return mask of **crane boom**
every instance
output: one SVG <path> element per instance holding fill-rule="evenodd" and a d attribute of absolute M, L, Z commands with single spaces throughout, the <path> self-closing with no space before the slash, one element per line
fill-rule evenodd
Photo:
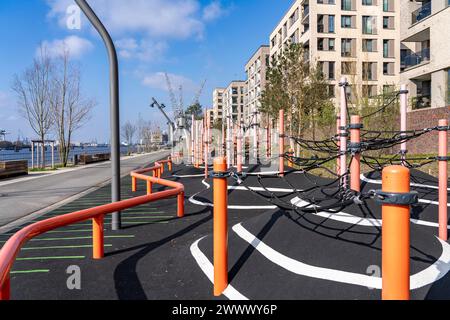
<path fill-rule="evenodd" d="M 156 106 L 162 113 L 168 121 L 168 124 L 174 129 L 175 129 L 175 125 L 174 123 L 166 113 L 164 110 L 164 105 L 165 104 L 161 105 L 157 102 L 155 98 L 152 98 L 153 102 L 151 105 L 151 107 L 155 107 Z"/>

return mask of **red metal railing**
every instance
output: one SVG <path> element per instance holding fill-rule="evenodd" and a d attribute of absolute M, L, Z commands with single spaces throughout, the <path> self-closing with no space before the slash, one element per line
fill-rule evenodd
<path fill-rule="evenodd" d="M 24 244 L 31 239 L 52 230 L 85 221 L 89 219 L 93 219 L 93 259 L 100 259 L 104 257 L 104 229 L 103 224 L 104 216 L 111 213 L 124 210 L 159 200 L 169 198 L 174 196 L 178 196 L 178 217 L 184 216 L 184 187 L 181 183 L 160 179 L 161 173 L 164 172 L 164 164 L 167 163 L 170 171 L 172 168 L 172 160 L 167 160 L 156 162 L 154 167 L 136 171 L 131 173 L 133 179 L 138 178 L 165 186 L 173 188 L 155 193 L 96 207 L 67 214 L 37 222 L 22 229 L 13 235 L 5 244 L 0 251 L 0 300 L 10 300 L 10 271 L 17 256 Z M 154 171 L 155 177 L 150 177 L 143 175 L 143 173 Z"/>

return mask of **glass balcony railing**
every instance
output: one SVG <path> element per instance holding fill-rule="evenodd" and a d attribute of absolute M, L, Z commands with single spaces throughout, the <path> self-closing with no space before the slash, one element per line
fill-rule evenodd
<path fill-rule="evenodd" d="M 309 16 L 310 9 L 309 6 L 304 6 L 303 15 L 302 14 L 302 19 L 307 18 L 305 17 Z"/>
<path fill-rule="evenodd" d="M 411 54 L 404 57 L 404 59 L 401 64 L 405 67 L 403 68 L 408 68 L 422 63 L 430 60 L 430 48 L 426 48 L 416 53 Z"/>
<path fill-rule="evenodd" d="M 428 2 L 412 13 L 412 24 L 413 24 L 422 20 L 430 15 L 431 15 L 431 2 Z"/>

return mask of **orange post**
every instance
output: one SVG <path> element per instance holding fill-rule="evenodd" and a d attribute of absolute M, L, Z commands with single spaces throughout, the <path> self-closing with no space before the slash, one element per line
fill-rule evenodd
<path fill-rule="evenodd" d="M 280 176 L 284 176 L 284 170 L 285 172 L 284 165 L 284 110 L 280 110 L 279 113 L 279 174 Z"/>
<path fill-rule="evenodd" d="M 339 151 L 340 149 L 340 128 L 341 124 L 340 120 L 340 116 L 337 116 L 336 126 L 337 130 L 337 145 Z M 339 156 L 337 159 L 336 169 L 336 173 L 339 177 L 340 173 L 340 162 L 341 160 Z"/>
<path fill-rule="evenodd" d="M 136 192 L 137 190 L 137 179 L 134 177 L 132 177 L 132 192 Z"/>
<path fill-rule="evenodd" d="M 3 286 L 1 286 L 0 291 L 0 301 L 5 300 L 10 300 L 10 277 L 9 274 L 4 282 Z"/>
<path fill-rule="evenodd" d="M 448 185 L 448 171 L 447 167 L 448 159 L 447 161 L 448 151 L 448 133 L 447 129 L 439 130 L 439 238 L 442 240 L 447 241 L 448 236 L 448 232 L 447 228 L 448 220 L 447 211 L 448 193 L 447 189 Z M 442 118 L 439 122 L 439 127 L 448 127 L 448 120 Z"/>
<path fill-rule="evenodd" d="M 96 259 L 102 259 L 104 256 L 104 215 L 101 215 L 94 218 L 93 219 L 93 258 Z"/>
<path fill-rule="evenodd" d="M 410 205 L 382 204 L 382 300 L 409 300 L 410 296 Z M 410 193 L 410 173 L 408 168 L 401 166 L 391 166 L 384 169 L 382 173 L 382 191 L 389 193 Z"/>
<path fill-rule="evenodd" d="M 147 181 L 147 195 L 153 194 L 152 193 L 152 182 L 148 180 Z"/>
<path fill-rule="evenodd" d="M 213 201 L 214 207 L 213 220 L 214 256 L 214 296 L 220 296 L 228 285 L 228 237 L 227 214 L 228 193 L 227 192 L 227 178 L 221 178 L 215 177 L 213 181 Z M 214 160 L 214 173 L 225 173 L 227 170 L 227 162 L 225 157 L 219 157 Z"/>
<path fill-rule="evenodd" d="M 288 161 L 288 166 L 292 168 L 293 168 L 293 162 L 291 157 Z M 294 151 L 291 147 L 289 150 L 289 156 L 292 157 L 294 156 Z"/>
<path fill-rule="evenodd" d="M 172 171 L 173 169 L 173 164 L 171 159 L 168 163 L 168 167 L 169 171 Z"/>
<path fill-rule="evenodd" d="M 177 206 L 178 204 L 177 211 L 177 216 L 180 218 L 184 217 L 185 214 L 184 209 L 184 198 L 185 194 L 186 193 L 182 192 L 178 194 L 177 199 Z"/>
<path fill-rule="evenodd" d="M 237 140 L 237 170 L 238 172 L 242 172 L 242 133 L 241 128 L 239 128 Z"/>
<path fill-rule="evenodd" d="M 360 192 L 361 191 L 360 182 L 360 160 L 361 158 L 360 151 L 353 152 L 353 158 L 351 164 L 350 170 L 351 180 L 351 189 L 355 191 Z M 352 146 L 356 149 L 356 146 L 360 144 L 361 140 L 360 136 L 361 122 L 360 116 L 355 115 L 351 117 L 350 137 Z"/>

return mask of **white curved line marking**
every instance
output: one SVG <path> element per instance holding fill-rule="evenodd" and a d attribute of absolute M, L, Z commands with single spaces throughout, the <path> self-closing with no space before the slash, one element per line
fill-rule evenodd
<path fill-rule="evenodd" d="M 173 177 L 178 178 L 186 178 L 199 177 L 203 177 L 205 176 L 204 172 L 203 174 L 199 174 L 187 175 L 173 175 Z"/>
<path fill-rule="evenodd" d="M 198 243 L 206 237 L 203 237 L 192 244 L 190 248 L 191 253 L 194 258 L 201 269 L 211 282 L 214 284 L 214 267 L 208 259 L 198 247 Z M 250 300 L 243 295 L 232 286 L 229 284 L 223 293 L 228 299 L 233 300 Z"/>
<path fill-rule="evenodd" d="M 415 183 L 410 183 L 410 186 L 424 188 L 434 189 L 438 190 L 440 188 L 437 186 L 428 185 Z M 380 180 L 376 180 L 365 177 L 362 173 L 361 176 L 361 180 L 369 183 L 382 185 L 382 181 Z M 450 188 L 447 188 L 447 191 L 450 191 Z"/>
<path fill-rule="evenodd" d="M 334 213 L 326 212 L 311 212 L 311 214 L 333 220 L 356 225 L 372 227 L 382 227 L 382 219 L 366 218 L 356 216 L 343 212 Z M 410 219 L 412 223 L 425 226 L 434 227 L 439 228 L 439 223 L 432 222 L 416 219 Z M 305 207 L 311 204 L 296 197 L 291 200 L 292 204 L 298 207 Z M 450 225 L 446 227 L 450 230 Z"/>
<path fill-rule="evenodd" d="M 382 279 L 379 277 L 327 268 L 309 265 L 288 257 L 280 253 L 267 245 L 247 230 L 240 224 L 233 226 L 233 231 L 240 237 L 251 245 L 264 256 L 272 262 L 293 273 L 314 278 L 343 283 L 351 284 L 378 289 L 382 289 Z M 432 283 L 440 279 L 446 275 L 450 269 L 450 245 L 437 237 L 442 247 L 442 254 L 434 264 L 416 274 L 410 276 L 410 290 L 417 289 Z"/>

